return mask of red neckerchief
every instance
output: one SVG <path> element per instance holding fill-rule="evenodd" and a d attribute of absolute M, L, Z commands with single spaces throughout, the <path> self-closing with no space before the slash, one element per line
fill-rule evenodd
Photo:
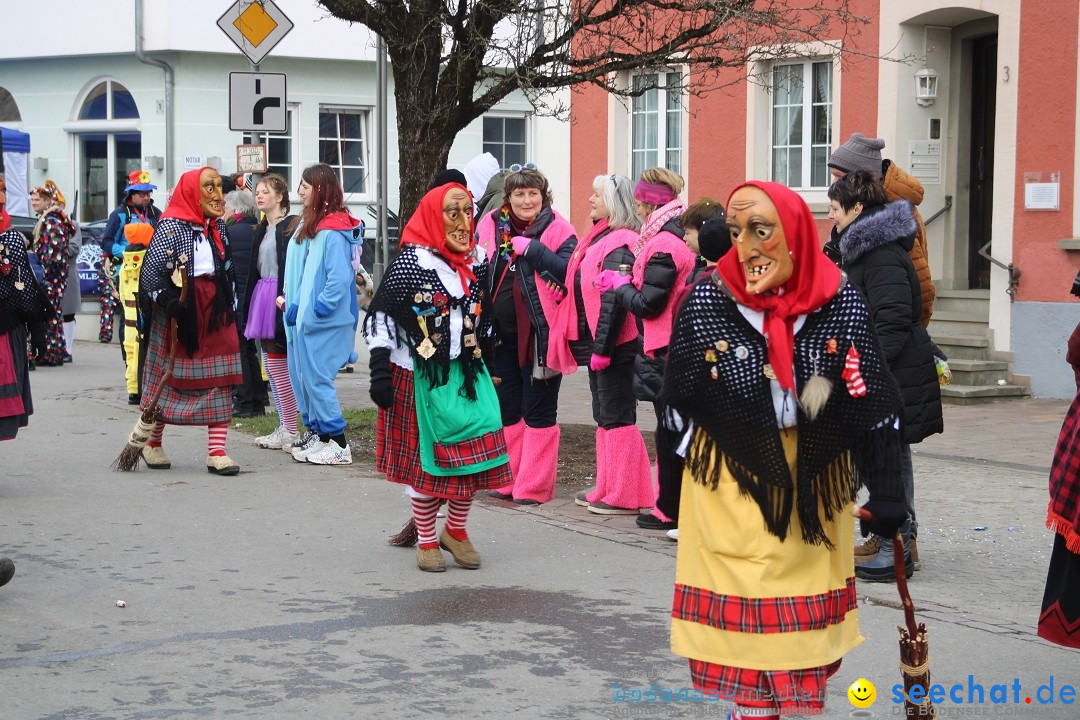
<path fill-rule="evenodd" d="M 201 206 L 201 189 L 199 180 L 203 170 L 213 168 L 203 167 L 185 172 L 178 182 L 171 199 L 161 218 L 173 218 L 203 227 L 206 235 L 212 242 L 216 248 L 220 259 L 224 259 L 224 245 L 217 227 L 216 218 L 208 218 L 204 216 Z"/>
<path fill-rule="evenodd" d="M 426 247 L 435 251 L 459 274 L 465 293 L 468 294 L 470 283 L 477 279 L 469 265 L 469 258 L 476 242 L 472 232 L 471 219 L 469 228 L 470 240 L 469 248 L 464 253 L 456 253 L 448 249 L 446 242 L 446 231 L 443 219 L 443 200 L 449 189 L 456 188 L 469 192 L 466 187 L 457 183 L 451 183 L 431 189 L 424 196 L 402 232 L 400 246 L 410 244 Z"/>
<path fill-rule="evenodd" d="M 731 194 L 746 186 L 758 187 L 766 193 L 777 208 L 793 263 L 793 274 L 781 288 L 761 295 L 749 295 L 746 291 L 746 277 L 736 249 L 725 254 L 718 263 L 717 270 L 728 289 L 739 303 L 754 310 L 764 312 L 764 328 L 770 364 L 782 389 L 795 391 L 793 372 L 794 350 L 793 328 L 797 317 L 817 310 L 834 297 L 840 286 L 840 269 L 819 249 L 817 228 L 811 212 L 801 197 L 784 185 L 772 182 L 752 181 L 739 185 Z"/>

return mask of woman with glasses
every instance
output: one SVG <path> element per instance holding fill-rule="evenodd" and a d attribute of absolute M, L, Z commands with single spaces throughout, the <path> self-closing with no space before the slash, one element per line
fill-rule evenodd
<path fill-rule="evenodd" d="M 532 164 L 512 167 L 504 179 L 503 206 L 480 218 L 477 230 L 478 242 L 490 259 L 485 285 L 487 293 L 481 325 L 481 337 L 492 350 L 486 358 L 496 384 L 509 454 L 513 482 L 498 489 L 493 495 L 524 505 L 537 505 L 554 499 L 560 432 L 556 415 L 562 375 L 548 366 L 550 320 L 565 292 L 566 268 L 577 241 L 573 226 L 552 208 L 549 182 Z"/>
<path fill-rule="evenodd" d="M 560 303 L 552 327 L 549 364 L 565 374 L 575 373 L 579 364 L 588 366 L 596 433 L 596 488 L 578 493 L 574 501 L 596 514 L 638 514 L 641 508 L 653 505 L 653 492 L 649 456 L 636 422 L 636 401 L 633 390 L 634 361 L 643 346 L 635 320 L 618 301 L 613 291 L 600 292 L 593 284 L 599 273 L 607 271 L 628 275 L 635 259 L 632 252 L 642 222 L 635 212 L 632 182 L 621 175 L 597 175 L 589 201 L 591 226 L 571 256 L 567 272 L 567 285 L 573 292 Z"/>
<path fill-rule="evenodd" d="M 657 417 L 656 440 L 660 494 L 653 512 L 638 517 L 639 526 L 650 529 L 673 528 L 677 520 L 678 500 L 682 463 L 675 450 L 683 431 L 680 420 L 667 415 L 656 399 L 662 381 L 664 364 L 674 319 L 678 309 L 677 297 L 694 269 L 696 256 L 685 244 L 679 219 L 687 207 L 679 195 L 685 185 L 681 176 L 665 168 L 655 167 L 644 170 L 634 189 L 637 213 L 644 222 L 634 248 L 635 259 L 631 275 L 604 271 L 595 280 L 600 291 L 614 290 L 619 303 L 641 321 L 643 332 L 643 354 L 638 363 L 638 399 L 653 401 Z"/>
<path fill-rule="evenodd" d="M 327 164 L 316 164 L 303 171 L 299 192 L 304 207 L 299 225 L 287 250 L 284 286 L 284 318 L 289 372 L 307 433 L 293 444 L 292 456 L 296 461 L 327 465 L 348 465 L 352 463 L 351 449 L 345 436 L 346 425 L 333 381 L 340 367 L 356 361 L 354 341 L 359 315 L 355 281 L 362 242 L 362 223 L 347 211 L 337 172 Z"/>

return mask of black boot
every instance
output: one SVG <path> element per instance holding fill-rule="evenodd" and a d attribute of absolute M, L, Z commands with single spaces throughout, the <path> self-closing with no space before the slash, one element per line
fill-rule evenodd
<path fill-rule="evenodd" d="M 895 582 L 895 570 L 892 541 L 886 541 L 883 537 L 878 553 L 855 564 L 855 574 L 857 578 L 872 582 Z M 914 565 L 910 551 L 909 543 L 905 541 L 904 545 L 905 577 L 910 579 L 914 570 Z"/>

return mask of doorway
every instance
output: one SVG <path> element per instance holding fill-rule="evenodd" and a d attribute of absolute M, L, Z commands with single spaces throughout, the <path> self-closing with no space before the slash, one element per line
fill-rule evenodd
<path fill-rule="evenodd" d="M 995 132 L 998 36 L 994 34 L 972 39 L 972 76 L 970 124 L 970 185 L 968 260 L 968 288 L 973 289 L 989 289 L 991 262 L 979 252 L 985 246 L 984 252 L 992 254 L 992 230 L 994 167 L 994 142 Z"/>

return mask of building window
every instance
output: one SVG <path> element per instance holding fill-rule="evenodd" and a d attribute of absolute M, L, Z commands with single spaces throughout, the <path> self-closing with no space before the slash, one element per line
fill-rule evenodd
<path fill-rule="evenodd" d="M 265 133 L 265 140 L 267 147 L 268 171 L 279 174 L 285 178 L 287 188 L 292 188 L 299 183 L 299 177 L 295 175 L 295 160 L 296 156 L 294 131 L 297 106 L 290 104 L 287 108 L 287 120 L 285 133 Z M 249 144 L 253 141 L 251 133 L 244 133 L 243 138 L 243 144 Z"/>
<path fill-rule="evenodd" d="M 823 188 L 829 185 L 828 159 L 831 153 L 833 108 L 832 65 L 831 61 L 805 61 L 775 65 L 772 70 L 771 91 L 771 177 L 775 181 L 796 189 Z"/>
<path fill-rule="evenodd" d="M 368 194 L 368 185 L 366 181 L 368 163 L 368 111 L 364 109 L 338 108 L 325 108 L 320 108 L 319 119 L 319 162 L 328 164 L 337 170 L 345 194 Z"/>
<path fill-rule="evenodd" d="M 13 96 L 6 88 L 0 87 L 0 122 L 21 122 L 21 115 L 16 102 Z"/>
<path fill-rule="evenodd" d="M 639 74 L 632 76 L 631 89 L 642 94 L 633 97 L 631 107 L 631 177 L 636 178 L 647 168 L 660 166 L 682 175 L 683 129 L 683 95 L 682 91 L 683 75 L 678 71 L 668 71 L 663 73 Z"/>
<path fill-rule="evenodd" d="M 81 133 L 77 135 L 78 159 L 79 218 L 87 221 L 106 217 L 119 203 L 130 172 L 142 167 L 141 133 L 129 130 L 131 123 L 122 121 L 140 118 L 137 106 L 130 92 L 121 84 L 113 80 L 106 80 L 93 87 L 86 95 L 78 116 L 80 120 L 106 121 L 106 125 L 116 125 L 116 131 Z"/>
<path fill-rule="evenodd" d="M 526 118 L 522 117 L 502 116 L 484 116 L 483 121 L 483 151 L 492 154 L 498 161 L 501 168 L 508 168 L 514 164 L 523 164 L 529 161 L 527 146 Z"/>

